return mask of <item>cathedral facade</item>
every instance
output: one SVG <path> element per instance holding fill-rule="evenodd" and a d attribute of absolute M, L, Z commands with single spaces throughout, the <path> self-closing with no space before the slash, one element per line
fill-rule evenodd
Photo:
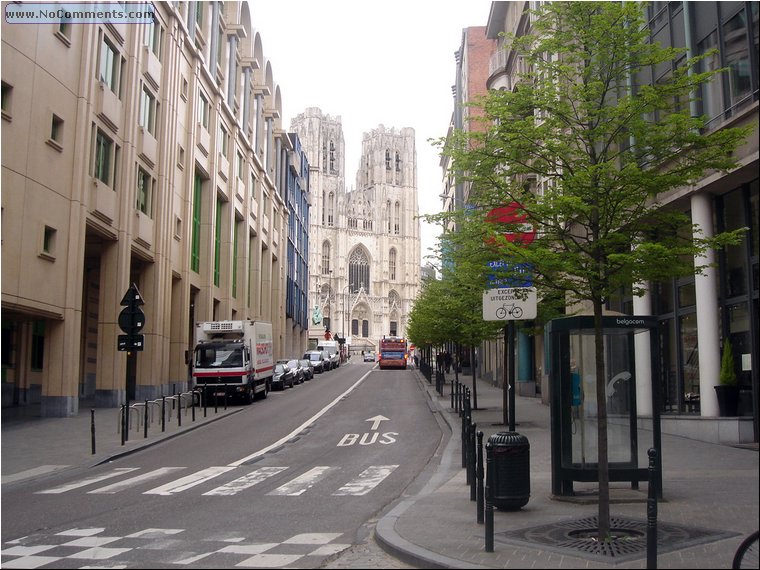
<path fill-rule="evenodd" d="M 361 156 L 354 189 L 347 188 L 345 182 L 345 146 L 340 118 L 324 114 L 319 108 L 308 108 L 292 120 L 291 129 L 301 140 L 310 164 L 309 293 L 311 312 L 309 336 L 311 346 L 328 333 L 346 338 L 352 352 L 375 350 L 384 335 L 406 336 L 408 317 L 420 285 L 420 227 L 418 212 L 415 134 L 413 128 L 387 129 L 382 125 L 363 135 Z"/>

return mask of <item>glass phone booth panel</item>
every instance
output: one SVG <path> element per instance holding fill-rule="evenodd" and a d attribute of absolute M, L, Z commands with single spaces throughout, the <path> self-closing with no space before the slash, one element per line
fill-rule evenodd
<path fill-rule="evenodd" d="M 552 426 L 552 459 L 553 491 L 554 495 L 573 495 L 573 481 L 598 481 L 598 421 L 597 386 L 593 316 L 559 318 L 549 323 Z M 652 366 L 655 361 L 656 319 L 649 317 L 603 317 L 604 399 L 606 405 L 609 481 L 630 481 L 634 489 L 641 480 L 648 479 L 648 448 L 653 447 L 659 451 L 660 444 L 659 425 L 659 406 L 653 405 L 654 415 L 651 427 L 639 427 L 637 412 L 637 380 L 634 335 L 644 332 L 650 332 L 650 358 L 646 364 Z M 653 386 L 651 393 L 655 398 L 658 391 Z M 657 378 L 652 367 L 652 383 Z"/>

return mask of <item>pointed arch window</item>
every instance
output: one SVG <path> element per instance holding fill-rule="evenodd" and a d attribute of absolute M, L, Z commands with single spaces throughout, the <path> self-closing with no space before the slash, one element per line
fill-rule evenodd
<path fill-rule="evenodd" d="M 386 149 L 385 154 L 385 164 L 386 170 L 391 170 L 391 155 L 390 150 Z"/>
<path fill-rule="evenodd" d="M 327 173 L 327 146 L 325 142 L 322 147 L 322 168 L 323 172 Z"/>
<path fill-rule="evenodd" d="M 362 287 L 366 293 L 370 295 L 370 290 L 369 286 L 370 280 L 370 265 L 368 257 L 364 250 L 357 248 L 349 256 L 349 291 L 356 294 Z"/>
<path fill-rule="evenodd" d="M 389 234 L 391 233 L 392 225 L 392 215 L 391 202 L 387 200 L 386 204 L 387 224 L 387 230 Z"/>
<path fill-rule="evenodd" d="M 335 163 L 335 146 L 333 141 L 331 139 L 330 144 L 330 173 L 334 173 L 336 172 Z"/>
<path fill-rule="evenodd" d="M 329 242 L 325 240 L 322 247 L 322 256 L 321 271 L 322 275 L 329 275 L 330 269 L 330 256 L 331 250 Z"/>
<path fill-rule="evenodd" d="M 401 162 L 400 155 L 398 151 L 396 151 L 395 156 L 395 168 L 396 172 L 400 172 L 401 168 Z"/>
<path fill-rule="evenodd" d="M 328 196 L 327 209 L 327 225 L 331 227 L 334 226 L 334 220 L 335 200 L 335 196 L 334 192 L 330 192 Z"/>
<path fill-rule="evenodd" d="M 326 206 L 326 195 L 324 191 L 322 192 L 321 211 L 321 224 L 325 226 Z"/>
<path fill-rule="evenodd" d="M 396 265 L 397 253 L 395 248 L 391 248 L 389 252 L 389 279 L 395 282 L 396 278 Z"/>
<path fill-rule="evenodd" d="M 394 207 L 394 234 L 400 234 L 400 224 L 401 220 L 400 207 L 400 202 L 396 201 Z"/>

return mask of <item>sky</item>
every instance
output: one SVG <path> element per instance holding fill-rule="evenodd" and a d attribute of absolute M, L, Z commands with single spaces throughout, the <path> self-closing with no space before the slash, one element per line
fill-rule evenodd
<path fill-rule="evenodd" d="M 354 187 L 363 134 L 381 125 L 387 128 L 414 127 L 416 138 L 418 201 L 420 215 L 440 212 L 443 174 L 437 149 L 427 141 L 446 136 L 453 109 L 452 87 L 456 74 L 455 52 L 460 48 L 463 28 L 487 25 L 491 0 L 380 0 L 367 2 L 358 0 L 250 0 L 252 27 L 261 35 L 264 56 L 271 62 L 274 81 L 281 89 L 283 111 L 282 126 L 288 131 L 292 118 L 308 107 L 319 107 L 325 114 L 341 117 L 346 151 L 345 181 L 347 187 Z M 421 252 L 423 265 L 437 240 L 440 229 L 421 220 Z"/>

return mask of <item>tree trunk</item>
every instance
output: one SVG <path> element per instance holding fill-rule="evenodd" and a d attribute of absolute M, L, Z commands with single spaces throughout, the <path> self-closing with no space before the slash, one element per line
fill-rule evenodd
<path fill-rule="evenodd" d="M 604 342 L 602 324 L 602 311 L 603 307 L 601 299 L 594 299 L 594 322 L 596 385 L 596 393 L 598 424 L 598 480 L 599 484 L 598 497 L 598 540 L 603 541 L 610 537 L 610 508 L 607 421 L 606 392 L 604 352 Z"/>

